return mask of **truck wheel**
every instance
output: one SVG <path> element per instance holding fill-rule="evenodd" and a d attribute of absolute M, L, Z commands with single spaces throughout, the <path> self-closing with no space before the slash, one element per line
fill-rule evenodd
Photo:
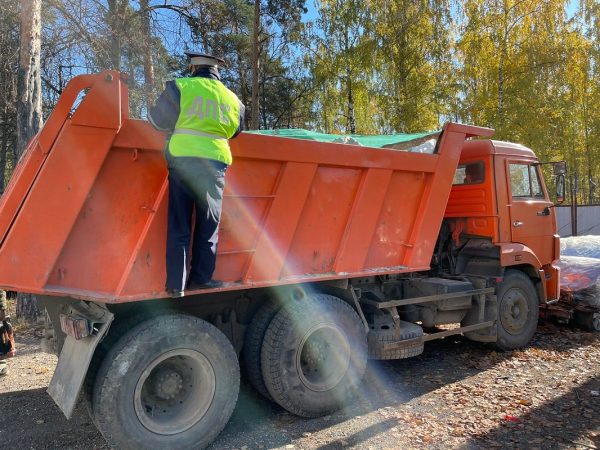
<path fill-rule="evenodd" d="M 587 331 L 600 331 L 600 312 L 584 311 L 575 311 L 574 316 L 574 321 L 577 326 Z"/>
<path fill-rule="evenodd" d="M 539 307 L 538 296 L 534 286 L 529 277 L 520 271 L 507 270 L 503 281 L 498 285 L 497 292 L 498 310 L 496 347 L 501 350 L 510 350 L 525 346 L 531 339 L 536 330 L 539 316 Z"/>
<path fill-rule="evenodd" d="M 424 333 L 422 327 L 416 324 L 404 321 L 400 321 L 400 335 L 396 336 L 396 332 L 393 327 L 373 329 L 369 331 L 368 338 L 369 358 L 379 360 L 389 360 L 409 358 L 420 355 L 424 349 L 424 341 L 417 342 L 409 347 L 391 350 L 384 350 L 383 346 L 389 343 L 422 337 Z"/>
<path fill-rule="evenodd" d="M 258 310 L 253 317 L 246 332 L 243 350 L 243 358 L 246 372 L 251 385 L 262 395 L 269 400 L 273 400 L 266 387 L 263 379 L 261 367 L 261 349 L 265 334 L 270 323 L 281 307 L 276 301 L 270 300 L 264 303 Z"/>
<path fill-rule="evenodd" d="M 234 409 L 239 390 L 239 367 L 234 349 L 228 339 L 214 326 L 196 317 L 179 314 L 170 314 L 152 318 L 136 326 L 118 340 L 105 357 L 96 375 L 93 394 L 93 412 L 98 429 L 112 447 L 122 449 L 162 449 L 166 448 L 189 449 L 203 448 L 212 442 L 225 426 Z"/>
<path fill-rule="evenodd" d="M 93 395 L 96 376 L 104 359 L 108 352 L 117 341 L 130 330 L 141 323 L 155 316 L 155 312 L 140 311 L 135 315 L 113 322 L 108 333 L 98 345 L 90 362 L 82 390 L 81 398 L 84 404 L 90 418 L 97 428 L 97 425 L 93 410 Z"/>
<path fill-rule="evenodd" d="M 366 335 L 363 323 L 354 310 L 346 303 L 340 299 L 329 295 L 317 294 L 303 301 L 290 302 L 278 312 L 267 329 L 261 352 L 261 364 L 264 381 L 268 391 L 276 402 L 289 411 L 302 417 L 316 417 L 328 414 L 338 409 L 353 395 L 360 384 L 366 367 L 367 353 Z"/>

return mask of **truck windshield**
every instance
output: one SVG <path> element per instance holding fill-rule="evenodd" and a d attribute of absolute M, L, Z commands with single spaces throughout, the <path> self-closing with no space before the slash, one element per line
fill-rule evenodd
<path fill-rule="evenodd" d="M 484 165 L 482 161 L 477 161 L 479 162 L 475 162 L 464 164 L 459 165 L 456 171 L 454 176 L 453 185 L 464 185 L 479 184 L 483 182 L 485 178 L 485 169 Z"/>
<path fill-rule="evenodd" d="M 543 198 L 544 194 L 537 171 L 535 166 L 527 164 L 509 164 L 510 173 L 511 189 L 513 198 Z"/>

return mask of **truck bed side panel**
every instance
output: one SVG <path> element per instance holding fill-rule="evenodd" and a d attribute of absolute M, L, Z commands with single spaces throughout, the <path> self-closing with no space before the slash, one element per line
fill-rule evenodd
<path fill-rule="evenodd" d="M 222 289 L 231 290 L 315 280 L 422 270 L 428 267 L 450 191 L 461 149 L 466 136 L 490 135 L 492 130 L 448 123 L 439 142 L 437 154 L 431 155 L 243 133 L 231 143 L 234 162 L 227 172 L 215 278 L 228 282 Z M 166 223 L 168 183 L 164 157 L 164 134 L 155 131 L 148 123 L 127 118 L 127 88 L 117 72 L 106 72 L 74 82 L 76 87 L 91 88 L 72 118 L 64 116 L 43 160 L 36 156 L 40 146 L 31 145 L 15 174 L 14 185 L 30 183 L 30 188 L 8 189 L 1 205 L 20 205 L 0 214 L 0 222 L 6 225 L 0 250 L 0 286 L 26 292 L 67 296 L 104 302 L 123 302 L 164 296 Z M 57 110 L 64 112 L 72 107 L 73 93 L 60 101 Z M 98 108 L 109 108 L 112 113 L 92 114 Z"/>

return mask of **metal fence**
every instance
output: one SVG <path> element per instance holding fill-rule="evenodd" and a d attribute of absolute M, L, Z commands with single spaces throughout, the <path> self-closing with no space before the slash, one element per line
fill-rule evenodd
<path fill-rule="evenodd" d="M 577 207 L 577 235 L 600 235 L 600 205 L 582 205 Z M 556 206 L 558 229 L 560 236 L 564 237 L 572 235 L 571 205 L 566 206 Z"/>

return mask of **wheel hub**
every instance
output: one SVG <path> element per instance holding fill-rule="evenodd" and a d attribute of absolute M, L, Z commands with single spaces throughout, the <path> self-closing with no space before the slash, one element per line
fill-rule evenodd
<path fill-rule="evenodd" d="M 202 353 L 189 349 L 175 349 L 167 352 L 157 357 L 144 371 L 138 381 L 134 394 L 134 405 L 136 414 L 141 423 L 152 432 L 164 435 L 174 435 L 185 431 L 195 425 L 207 412 L 214 398 L 217 382 L 214 371 L 210 362 Z"/>
<path fill-rule="evenodd" d="M 503 328 L 509 333 L 514 335 L 520 333 L 527 324 L 529 309 L 525 293 L 520 289 L 516 288 L 512 288 L 505 293 L 501 301 L 500 312 L 500 318 Z"/>
<path fill-rule="evenodd" d="M 157 371 L 152 380 L 154 383 L 154 390 L 157 396 L 163 399 L 173 399 L 183 390 L 183 377 L 175 370 L 171 368 L 162 368 Z"/>
<path fill-rule="evenodd" d="M 302 383 L 310 389 L 317 392 L 323 392 L 334 388 L 346 374 L 350 363 L 350 350 L 346 336 L 335 324 L 322 324 L 307 333 L 303 339 L 297 357 L 297 370 Z"/>

